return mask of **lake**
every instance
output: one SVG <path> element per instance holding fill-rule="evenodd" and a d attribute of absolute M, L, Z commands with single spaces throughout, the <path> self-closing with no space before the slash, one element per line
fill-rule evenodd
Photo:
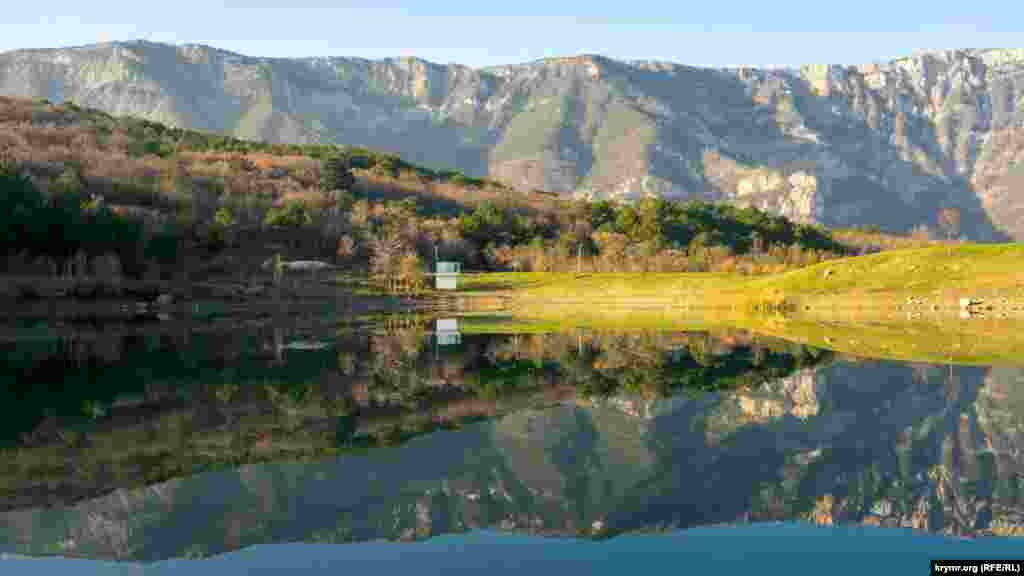
<path fill-rule="evenodd" d="M 810 552 L 857 555 L 874 549 L 915 562 L 950 551 L 951 557 L 1010 555 L 1024 545 L 1024 365 L 966 366 L 857 358 L 739 330 L 708 333 L 574 331 L 570 333 L 475 333 L 471 322 L 404 315 L 346 324 L 310 315 L 252 321 L 103 324 L 10 324 L 0 330 L 5 365 L 0 372 L 0 554 L 0 566 L 68 573 L 135 573 L 139 570 L 238 573 L 254 558 L 333 563 L 399 556 L 411 564 L 387 566 L 408 571 L 446 558 L 466 569 L 561 557 L 568 565 L 631 557 L 752 558 L 767 554 L 784 562 Z"/>

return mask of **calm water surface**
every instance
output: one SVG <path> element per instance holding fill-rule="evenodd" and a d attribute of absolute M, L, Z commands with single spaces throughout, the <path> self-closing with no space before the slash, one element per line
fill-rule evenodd
<path fill-rule="evenodd" d="M 962 545 L 1023 547 L 1024 483 L 1024 366 L 941 366 L 842 357 L 831 352 L 747 334 L 656 333 L 470 334 L 466 323 L 398 319 L 345 330 L 322 320 L 291 319 L 257 325 L 176 324 L 101 326 L 6 326 L 0 333 L 4 363 L 0 377 L 0 553 L 126 562 L 85 566 L 134 571 L 134 562 L 169 570 L 168 559 L 252 559 L 270 548 L 287 557 L 369 558 L 379 546 L 397 547 L 406 558 L 473 542 L 522 542 L 523 557 L 635 552 L 681 535 L 716 534 L 718 539 L 693 553 L 735 554 L 738 541 L 764 541 L 761 523 L 770 522 L 786 542 L 803 542 L 824 530 L 842 540 L 870 534 L 849 552 L 877 537 L 908 538 L 935 552 Z M 6 560 L 6 566 L 82 570 L 73 560 Z M 296 542 L 345 545 L 291 552 Z M 961 557 L 983 548 L 954 548 Z"/>

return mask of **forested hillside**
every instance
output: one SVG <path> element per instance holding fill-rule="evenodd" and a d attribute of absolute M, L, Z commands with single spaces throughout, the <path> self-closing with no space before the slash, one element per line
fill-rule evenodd
<path fill-rule="evenodd" d="M 708 271 L 770 272 L 857 252 L 913 243 L 866 232 L 845 232 L 843 243 L 819 226 L 801 224 L 749 207 L 649 198 L 634 203 L 574 200 L 537 192 L 524 192 L 487 180 L 470 178 L 459 172 L 430 170 L 388 155 L 362 149 L 317 145 L 272 145 L 171 128 L 143 120 L 114 117 L 97 111 L 39 101 L 0 99 L 0 151 L 4 159 L 0 179 L 5 199 L 2 223 L 9 273 L 109 274 L 169 279 L 213 269 L 230 270 L 245 278 L 276 252 L 288 258 L 324 258 L 342 269 L 376 278 L 400 279 L 408 287 L 420 286 L 434 256 L 462 261 L 469 270 Z"/>

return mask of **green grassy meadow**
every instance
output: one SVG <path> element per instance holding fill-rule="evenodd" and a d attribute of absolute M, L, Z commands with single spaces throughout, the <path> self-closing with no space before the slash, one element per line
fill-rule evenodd
<path fill-rule="evenodd" d="M 1016 303 L 1024 299 L 1024 243 L 995 245 L 969 244 L 898 250 L 831 261 L 780 274 L 764 276 L 699 273 L 498 273 L 468 274 L 461 279 L 460 293 L 467 296 L 501 294 L 512 299 L 520 307 L 565 303 L 584 303 L 608 305 L 655 305 L 700 308 L 747 308 L 765 304 L 776 306 L 783 304 L 798 308 L 897 308 L 909 298 L 925 299 L 944 308 L 957 307 L 959 298 L 1005 298 Z"/>

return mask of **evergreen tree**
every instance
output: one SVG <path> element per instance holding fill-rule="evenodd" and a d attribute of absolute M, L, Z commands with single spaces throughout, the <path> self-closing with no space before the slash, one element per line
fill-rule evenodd
<path fill-rule="evenodd" d="M 350 168 L 348 157 L 340 155 L 333 155 L 325 158 L 321 164 L 321 169 L 320 188 L 323 192 L 328 193 L 337 190 L 341 190 L 350 191 L 355 181 Z"/>
<path fill-rule="evenodd" d="M 31 251 L 37 248 L 36 243 L 41 239 L 34 226 L 36 219 L 45 206 L 45 199 L 32 184 L 30 180 L 19 173 L 13 162 L 3 162 L 0 166 L 0 239 L 9 252 L 18 252 L 26 249 Z"/>

